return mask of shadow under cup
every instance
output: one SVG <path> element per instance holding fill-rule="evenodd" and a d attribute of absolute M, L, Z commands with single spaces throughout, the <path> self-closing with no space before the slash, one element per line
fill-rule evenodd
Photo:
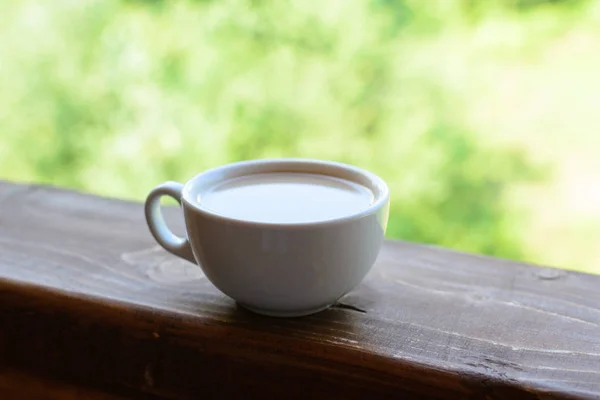
<path fill-rule="evenodd" d="M 174 254 L 199 264 L 206 276 L 218 289 L 238 302 L 242 306 L 260 314 L 275 316 L 300 316 L 315 313 L 328 307 L 359 284 L 374 264 L 383 242 L 389 211 L 389 190 L 384 181 L 370 172 L 344 164 L 314 160 L 285 159 L 281 160 L 259 160 L 230 164 L 201 173 L 184 185 L 172 182 L 160 185 L 151 192 L 146 202 L 146 215 L 150 229 L 158 243 Z M 357 183 L 369 189 L 374 195 L 371 205 L 357 213 L 330 220 L 294 223 L 255 222 L 220 215 L 202 207 L 199 197 L 206 190 L 221 182 L 246 176 L 266 173 L 303 173 L 324 175 Z M 177 238 L 162 224 L 158 202 L 161 195 L 174 196 L 182 205 L 188 238 Z"/>

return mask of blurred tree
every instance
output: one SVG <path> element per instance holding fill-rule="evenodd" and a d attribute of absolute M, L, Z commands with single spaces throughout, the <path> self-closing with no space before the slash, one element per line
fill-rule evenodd
<path fill-rule="evenodd" d="M 513 258 L 522 256 L 518 223 L 506 200 L 512 186 L 538 178 L 524 156 L 484 145 L 461 116 L 463 107 L 461 93 L 430 75 L 414 55 L 414 46 L 440 27 L 430 17 L 432 4 L 425 2 L 380 0 L 371 2 L 250 0 L 153 2 L 102 0 L 45 2 L 28 0 L 10 3 L 1 34 L 0 58 L 5 62 L 0 72 L 0 110 L 0 124 L 5 132 L 0 139 L 0 174 L 7 178 L 48 182 L 104 194 L 141 199 L 155 183 L 168 179 L 184 180 L 205 168 L 240 159 L 289 156 L 324 158 L 355 164 L 378 173 L 390 183 L 393 199 L 388 236 Z"/>

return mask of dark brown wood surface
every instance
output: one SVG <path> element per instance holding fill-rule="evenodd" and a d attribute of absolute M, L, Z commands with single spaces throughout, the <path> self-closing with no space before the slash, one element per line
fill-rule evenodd
<path fill-rule="evenodd" d="M 434 247 L 398 242 L 387 242 L 374 269 L 362 284 L 329 310 L 305 318 L 277 319 L 258 316 L 238 308 L 234 302 L 214 289 L 198 267 L 171 256 L 157 246 L 146 228 L 141 204 L 96 197 L 47 187 L 18 185 L 0 182 L 0 368 L 70 383 L 78 387 L 111 388 L 154 398 L 220 398 L 228 394 L 236 397 L 317 398 L 478 398 L 493 399 L 600 398 L 600 277 L 458 253 Z M 183 227 L 177 209 L 169 209 L 169 221 L 180 233 Z M 0 375 L 0 399 L 7 380 Z"/>
<path fill-rule="evenodd" d="M 3 400 L 27 400 L 31 399 L 38 400 L 122 400 L 143 399 L 147 396 L 130 391 L 118 393 L 105 387 L 99 387 L 93 388 L 76 386 L 68 382 L 54 380 L 43 376 L 35 375 L 31 375 L 18 371 L 4 369 L 0 369 L 0 398 Z"/>

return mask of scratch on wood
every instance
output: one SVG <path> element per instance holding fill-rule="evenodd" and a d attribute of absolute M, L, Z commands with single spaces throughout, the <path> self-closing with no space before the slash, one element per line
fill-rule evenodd
<path fill-rule="evenodd" d="M 398 278 L 389 276 L 390 275 L 383 270 L 380 271 L 380 276 L 385 279 L 392 282 L 396 283 L 400 285 L 411 287 L 417 289 L 421 291 L 426 291 L 446 295 L 457 295 L 460 293 L 456 291 L 438 289 L 428 286 L 419 285 L 407 282 Z"/>
<path fill-rule="evenodd" d="M 154 381 L 152 369 L 152 365 L 148 364 L 145 368 L 144 373 L 144 380 L 145 384 L 148 388 L 152 388 L 154 385 Z"/>
<path fill-rule="evenodd" d="M 516 307 L 535 312 L 553 316 L 566 319 L 575 322 L 591 325 L 596 327 L 600 327 L 600 325 L 579 318 L 557 313 L 525 305 L 521 303 L 513 302 L 509 301 L 507 302 L 501 301 L 498 303 L 514 307 Z"/>
<path fill-rule="evenodd" d="M 460 338 L 462 340 L 470 340 L 495 346 L 508 349 L 515 352 L 523 351 L 530 352 L 555 354 L 578 355 L 596 357 L 600 357 L 600 353 L 574 351 L 559 349 L 553 349 L 533 348 L 518 346 L 507 343 L 503 343 L 489 339 L 465 335 L 460 333 L 445 330 L 414 323 L 414 322 L 409 325 L 417 328 Z M 445 346 L 440 344 L 439 346 Z"/>
<path fill-rule="evenodd" d="M 349 304 L 342 303 L 338 302 L 332 306 L 333 308 L 344 309 L 358 312 L 362 313 L 366 313 L 367 311 L 356 306 Z"/>
<path fill-rule="evenodd" d="M 498 367 L 502 370 L 503 369 L 509 369 L 517 371 L 524 371 L 523 367 L 516 363 L 495 358 L 488 356 L 481 357 L 472 357 L 476 360 L 472 362 L 466 362 L 465 364 L 470 366 L 477 367 L 477 368 L 481 367 L 485 369 L 494 370 Z"/>

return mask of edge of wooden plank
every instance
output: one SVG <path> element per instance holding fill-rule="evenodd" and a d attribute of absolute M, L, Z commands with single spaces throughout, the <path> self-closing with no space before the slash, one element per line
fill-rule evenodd
<path fill-rule="evenodd" d="M 357 358 L 357 350 L 338 346 L 324 346 L 265 332 L 257 333 L 254 328 L 234 327 L 212 320 L 204 322 L 185 315 L 175 315 L 136 305 L 103 302 L 94 296 L 71 295 L 35 286 L 0 281 L 0 312 L 6 325 L 0 332 L 1 366 L 95 387 L 119 388 L 166 398 L 193 398 L 200 395 L 213 398 L 229 395 L 237 396 L 267 394 L 292 398 L 339 396 L 346 398 L 362 398 L 373 395 L 379 398 L 394 398 L 401 395 L 405 398 L 470 398 L 511 399 L 515 397 L 526 399 L 562 398 L 583 399 L 585 395 L 570 394 L 530 387 L 518 382 L 463 370 L 437 370 L 413 360 L 391 359 L 372 353 L 358 355 L 362 365 L 353 364 L 349 361 Z M 241 311 L 250 320 L 269 322 L 246 312 Z M 106 347 L 119 354 L 105 354 Z"/>

